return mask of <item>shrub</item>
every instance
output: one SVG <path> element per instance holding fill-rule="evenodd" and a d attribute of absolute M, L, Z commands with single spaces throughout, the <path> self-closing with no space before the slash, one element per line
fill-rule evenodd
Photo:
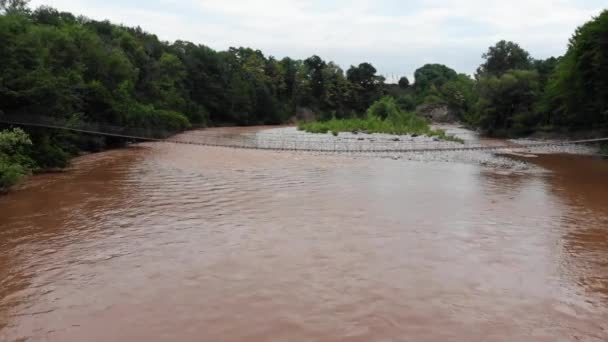
<path fill-rule="evenodd" d="M 405 111 L 414 111 L 416 107 L 416 101 L 414 97 L 410 94 L 408 94 L 397 98 L 396 102 L 400 110 Z"/>
<path fill-rule="evenodd" d="M 126 125 L 133 134 L 148 137 L 153 137 L 162 138 L 169 134 L 189 128 L 191 125 L 187 117 L 180 113 L 173 111 L 156 109 L 151 105 L 145 105 L 135 102 L 130 104 L 127 110 L 127 120 Z"/>
<path fill-rule="evenodd" d="M 392 97 L 386 96 L 375 102 L 371 106 L 367 111 L 367 116 L 369 117 L 371 116 L 379 118 L 383 120 L 387 119 L 390 116 L 394 116 L 399 114 L 400 110 L 394 98 Z"/>
<path fill-rule="evenodd" d="M 44 170 L 62 168 L 66 167 L 69 163 L 70 153 L 66 152 L 60 145 L 66 145 L 56 141 L 55 139 L 47 134 L 44 134 L 40 136 L 34 136 L 34 146 L 31 153 L 32 157 L 36 160 L 36 169 Z"/>
<path fill-rule="evenodd" d="M 30 173 L 34 165 L 34 161 L 27 155 L 27 148 L 33 144 L 27 134 L 19 128 L 11 130 L 5 130 L 0 133 L 0 191 L 4 191 L 10 186 L 15 184 L 25 176 Z"/>

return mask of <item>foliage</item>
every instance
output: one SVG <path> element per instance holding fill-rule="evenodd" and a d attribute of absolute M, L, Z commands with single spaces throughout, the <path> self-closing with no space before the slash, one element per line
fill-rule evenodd
<path fill-rule="evenodd" d="M 33 144 L 24 130 L 18 129 L 0 131 L 0 191 L 4 191 L 10 186 L 18 182 L 23 177 L 31 172 L 34 164 L 33 160 L 28 155 L 28 148 Z"/>
<path fill-rule="evenodd" d="M 536 119 L 535 115 L 534 106 L 539 94 L 538 72 L 526 70 L 511 70 L 500 76 L 484 76 L 479 81 L 479 100 L 477 104 L 477 114 L 476 123 L 482 128 L 495 135 L 503 135 L 510 131 L 520 134 L 527 133 L 533 126 Z"/>
<path fill-rule="evenodd" d="M 186 41 L 164 42 L 138 28 L 131 28 L 77 16 L 45 6 L 30 11 L 25 0 L 0 0 L 0 112 L 13 117 L 32 115 L 50 118 L 57 121 L 74 120 L 73 124 L 92 123 L 116 126 L 140 135 L 160 137 L 195 126 L 227 124 L 235 125 L 278 124 L 286 122 L 295 114 L 298 107 L 305 107 L 315 113 L 327 113 L 331 117 L 346 118 L 361 113 L 381 96 L 384 81 L 370 63 L 363 63 L 344 72 L 340 67 L 316 55 L 304 60 L 283 59 L 278 60 L 257 50 L 242 47 L 219 51 Z M 30 153 L 38 168 L 64 167 L 71 156 L 83 150 L 98 150 L 107 146 L 127 142 L 119 139 L 93 138 L 78 134 L 27 128 L 33 142 Z"/>
<path fill-rule="evenodd" d="M 406 95 L 399 96 L 396 100 L 397 105 L 398 105 L 400 110 L 408 112 L 414 111 L 416 107 L 416 101 L 415 97 L 411 94 L 404 94 Z"/>
<path fill-rule="evenodd" d="M 561 58 L 550 57 L 550 58 L 543 60 L 533 60 L 533 69 L 537 71 L 539 75 L 539 81 L 541 89 L 545 89 L 550 77 L 555 70 L 557 66 L 561 59 Z"/>
<path fill-rule="evenodd" d="M 467 117 L 471 112 L 478 98 L 478 96 L 475 81 L 465 74 L 460 74 L 455 78 L 450 80 L 443 84 L 439 90 L 440 96 L 452 111 L 462 119 L 466 121 Z"/>
<path fill-rule="evenodd" d="M 527 134 L 536 130 L 559 129 L 596 129 L 608 126 L 608 39 L 608 10 L 604 10 L 599 16 L 577 29 L 570 42 L 566 55 L 559 58 L 550 58 L 543 60 L 534 60 L 515 43 L 500 42 L 485 55 L 487 61 L 479 68 L 477 85 L 479 97 L 474 115 L 469 116 L 470 121 L 479 125 L 489 133 L 502 135 L 507 134 Z"/>
<path fill-rule="evenodd" d="M 367 111 L 366 114 L 367 117 L 376 117 L 382 120 L 392 119 L 398 116 L 401 111 L 394 98 L 390 97 L 384 97 L 372 104 Z"/>
<path fill-rule="evenodd" d="M 415 86 L 416 93 L 419 98 L 424 98 L 435 93 L 446 83 L 457 78 L 457 73 L 452 69 L 444 65 L 438 64 L 427 64 L 415 71 Z"/>
<path fill-rule="evenodd" d="M 487 52 L 482 55 L 482 58 L 486 61 L 477 69 L 477 78 L 484 76 L 501 76 L 510 70 L 517 69 L 523 70 L 532 68 L 532 59 L 529 53 L 523 49 L 516 43 L 503 40 L 489 48 Z"/>
<path fill-rule="evenodd" d="M 377 70 L 370 63 L 363 63 L 358 66 L 351 66 L 346 74 L 347 79 L 352 85 L 352 95 L 351 102 L 355 111 L 362 113 L 375 101 L 381 97 L 382 93 L 382 86 L 384 83 L 384 77 L 376 75 Z"/>
<path fill-rule="evenodd" d="M 333 118 L 327 121 L 321 121 L 305 123 L 301 123 L 298 128 L 311 133 L 326 133 L 331 132 L 335 135 L 340 132 L 366 132 L 370 133 L 405 134 L 412 134 L 434 136 L 447 140 L 460 141 L 456 138 L 446 135 L 444 131 L 431 129 L 427 121 L 414 113 L 402 111 L 399 107 L 395 99 L 391 97 L 384 97 L 372 104 L 366 113 L 366 117 L 362 118 L 339 119 Z"/>
<path fill-rule="evenodd" d="M 29 12 L 28 6 L 29 0 L 0 0 L 0 14 L 4 13 L 8 14 L 25 13 Z"/>
<path fill-rule="evenodd" d="M 410 82 L 408 78 L 406 77 L 401 77 L 398 82 L 399 87 L 403 89 L 407 89 L 410 85 Z"/>
<path fill-rule="evenodd" d="M 567 126 L 579 128 L 604 126 L 608 125 L 608 10 L 604 10 L 598 17 L 578 28 L 571 39 L 566 55 L 560 60 L 549 79 L 541 106 L 541 110 L 545 116 L 545 123 L 554 125 Z"/>
<path fill-rule="evenodd" d="M 467 121 L 470 116 L 477 99 L 476 87 L 475 80 L 464 74 L 458 74 L 452 69 L 444 65 L 436 64 L 427 64 L 415 72 L 416 82 L 414 86 L 415 90 L 414 94 L 407 94 L 407 101 L 399 96 L 399 103 L 407 103 L 407 107 L 413 109 L 418 105 L 425 104 L 444 104 L 462 120 Z M 410 103 L 411 98 L 415 104 L 413 107 Z"/>

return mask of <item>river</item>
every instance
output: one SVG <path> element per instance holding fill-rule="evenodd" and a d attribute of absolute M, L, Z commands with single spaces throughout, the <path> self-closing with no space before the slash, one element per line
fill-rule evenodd
<path fill-rule="evenodd" d="M 489 341 L 608 341 L 608 161 L 573 155 L 542 155 L 527 160 L 541 168 L 533 172 L 504 169 L 463 162 L 427 161 L 233 149 L 157 143 L 146 144 L 79 157 L 68 172 L 35 176 L 20 189 L 0 198 L 0 341 Z"/>

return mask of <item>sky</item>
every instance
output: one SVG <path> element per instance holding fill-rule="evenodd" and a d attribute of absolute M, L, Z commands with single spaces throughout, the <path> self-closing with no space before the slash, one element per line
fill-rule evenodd
<path fill-rule="evenodd" d="M 345 69 L 363 62 L 370 62 L 391 81 L 400 76 L 411 76 L 417 68 L 427 63 L 442 63 L 462 73 L 473 74 L 482 60 L 481 56 L 487 48 L 502 39 L 516 41 L 537 59 L 563 55 L 575 29 L 608 7 L 605 0 L 334 0 L 82 0 L 32 0 L 32 7 L 46 5 L 98 20 L 108 19 L 113 22 L 130 26 L 138 26 L 166 41 L 187 40 L 219 50 L 241 46 L 262 50 L 267 55 L 303 59 L 315 54 L 328 61 L 334 61 Z"/>

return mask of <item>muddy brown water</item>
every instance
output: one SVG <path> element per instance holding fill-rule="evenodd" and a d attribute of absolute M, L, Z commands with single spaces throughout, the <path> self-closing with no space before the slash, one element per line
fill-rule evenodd
<path fill-rule="evenodd" d="M 21 189 L 0 198 L 0 341 L 511 341 L 608 341 L 608 161 L 567 155 L 548 155 L 530 159 L 548 171 L 539 173 L 506 172 L 470 164 L 360 158 L 152 143 L 81 157 L 68 172 L 34 177 Z"/>

